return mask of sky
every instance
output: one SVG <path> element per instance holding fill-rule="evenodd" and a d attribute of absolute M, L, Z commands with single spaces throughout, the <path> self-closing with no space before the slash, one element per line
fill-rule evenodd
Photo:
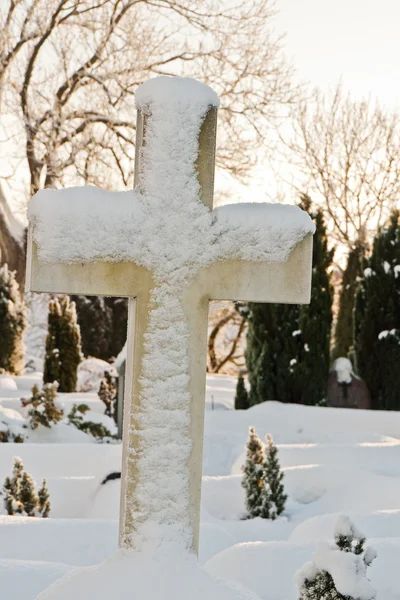
<path fill-rule="evenodd" d="M 277 32 L 287 33 L 284 43 L 287 55 L 297 70 L 299 77 L 324 89 L 332 88 L 342 76 L 345 87 L 357 96 L 373 95 L 378 97 L 383 104 L 396 104 L 400 98 L 400 0 L 276 0 L 276 7 L 279 12 L 275 18 Z"/>
<path fill-rule="evenodd" d="M 296 71 L 296 79 L 313 87 L 317 86 L 325 92 L 333 90 L 341 78 L 344 87 L 357 99 L 368 96 L 378 100 L 380 104 L 393 107 L 400 106 L 400 0 L 275 0 L 277 13 L 274 27 L 277 34 L 284 35 L 283 44 L 285 55 Z M 238 201 L 270 201 L 280 192 L 288 202 L 295 199 L 286 197 L 291 193 L 282 183 L 276 187 L 276 181 L 266 165 L 262 165 L 254 171 L 254 178 L 248 187 L 238 186 Z"/>
<path fill-rule="evenodd" d="M 284 45 L 285 54 L 296 70 L 296 78 L 327 91 L 334 88 L 341 77 L 345 88 L 358 98 L 370 95 L 378 98 L 383 105 L 400 105 L 400 0 L 276 0 L 277 14 L 274 19 L 276 33 L 285 34 Z M 254 179 L 248 187 L 235 186 L 238 201 L 267 201 L 274 197 L 276 187 L 270 173 L 263 164 L 254 174 Z"/>

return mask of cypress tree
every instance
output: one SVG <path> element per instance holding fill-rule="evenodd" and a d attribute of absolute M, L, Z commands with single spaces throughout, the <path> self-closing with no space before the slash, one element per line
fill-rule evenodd
<path fill-rule="evenodd" d="M 104 297 L 96 296 L 71 296 L 71 300 L 75 302 L 77 315 L 77 319 L 81 334 L 82 352 L 85 357 L 93 356 L 101 359 L 107 361 L 111 358 L 110 348 L 112 344 L 113 333 L 112 329 L 113 323 L 113 313 L 112 308 L 107 305 Z"/>
<path fill-rule="evenodd" d="M 13 374 L 18 375 L 22 373 L 24 365 L 24 355 L 23 334 L 26 324 L 24 304 L 14 272 L 8 270 L 7 264 L 0 267 L 0 367 L 6 371 Z"/>
<path fill-rule="evenodd" d="M 249 404 L 248 393 L 246 388 L 242 371 L 240 371 L 237 382 L 235 400 L 235 410 L 244 410 L 249 408 Z"/>
<path fill-rule="evenodd" d="M 364 276 L 358 289 L 355 308 L 355 344 L 357 372 L 365 381 L 372 395 L 372 408 L 383 410 L 400 410 L 400 237 L 400 215 L 396 211 L 390 218 L 388 227 L 380 231 L 374 241 L 371 256 L 364 261 Z"/>
<path fill-rule="evenodd" d="M 49 324 L 48 333 L 46 341 L 46 349 L 44 371 L 44 383 L 51 383 L 56 381 L 60 384 L 58 388 L 60 392 L 75 392 L 77 384 L 77 371 L 81 358 L 81 352 L 80 331 L 77 322 L 75 306 L 68 296 L 64 296 L 60 302 L 58 298 L 52 299 L 49 304 Z"/>
<path fill-rule="evenodd" d="M 21 483 L 23 475 L 23 463 L 17 456 L 14 461 L 12 477 L 6 477 L 3 485 L 4 503 L 5 508 L 7 511 L 8 515 L 22 514 L 23 510 L 23 506 L 19 499 Z"/>
<path fill-rule="evenodd" d="M 330 364 L 330 342 L 332 319 L 333 287 L 330 280 L 330 269 L 333 261 L 334 249 L 328 250 L 327 232 L 322 211 L 312 212 L 309 198 L 304 196 L 301 206 L 309 212 L 315 223 L 316 228 L 313 243 L 311 300 L 310 305 L 303 305 L 300 310 L 298 344 L 298 354 L 294 369 L 294 375 L 298 388 L 296 392 L 297 402 L 302 404 L 317 405 L 327 396 L 327 386 Z"/>
<path fill-rule="evenodd" d="M 45 354 L 43 378 L 44 383 L 60 382 L 60 376 L 61 364 L 59 347 L 60 337 L 61 307 L 58 298 L 52 298 L 49 302 L 48 325 L 48 333 L 46 339 Z"/>
<path fill-rule="evenodd" d="M 38 510 L 43 518 L 47 518 L 49 516 L 51 507 L 50 500 L 50 495 L 48 490 L 47 485 L 46 479 L 43 479 L 42 486 L 38 492 Z"/>
<path fill-rule="evenodd" d="M 333 258 L 333 250 L 328 250 L 327 233 L 322 211 L 312 212 L 311 199 L 304 195 L 301 199 L 300 207 L 309 212 L 316 225 L 316 230 L 313 240 L 312 279 L 311 304 L 306 306 L 293 305 L 249 303 L 247 345 L 245 355 L 250 385 L 249 404 L 253 405 L 268 400 L 316 405 L 326 397 L 330 358 L 330 335 L 332 320 L 333 289 L 330 280 L 330 269 Z"/>
<path fill-rule="evenodd" d="M 127 298 L 112 297 L 112 298 L 104 298 L 106 305 L 112 310 L 112 334 L 110 339 L 109 356 L 110 359 L 118 356 L 122 349 L 126 341 L 127 337 L 128 302 Z"/>
<path fill-rule="evenodd" d="M 270 503 L 269 502 L 268 491 L 265 486 L 263 446 L 255 431 L 254 427 L 250 427 L 249 432 L 249 439 L 247 445 L 247 458 L 243 470 L 244 476 L 242 481 L 242 485 L 245 490 L 246 496 L 246 509 L 250 518 L 258 517 L 269 518 Z"/>
<path fill-rule="evenodd" d="M 348 357 L 353 347 L 354 341 L 354 327 L 353 318 L 356 294 L 358 286 L 358 282 L 362 275 L 362 267 L 365 250 L 361 244 L 358 244 L 351 249 L 348 258 L 346 268 L 343 275 L 339 304 L 338 316 L 335 329 L 335 345 L 333 355 L 334 359 L 341 357 Z"/>
<path fill-rule="evenodd" d="M 23 472 L 21 480 L 19 492 L 18 499 L 21 504 L 26 515 L 31 517 L 35 516 L 36 509 L 38 505 L 38 498 L 35 492 L 35 485 L 30 475 L 25 472 Z"/>
<path fill-rule="evenodd" d="M 265 454 L 264 470 L 265 474 L 265 480 L 269 488 L 269 500 L 271 505 L 270 510 L 270 518 L 274 520 L 278 516 L 282 514 L 285 508 L 287 497 L 285 493 L 284 486 L 282 482 L 284 477 L 283 471 L 281 473 L 278 457 L 278 450 L 274 443 L 271 435 L 267 435 L 267 444 Z"/>

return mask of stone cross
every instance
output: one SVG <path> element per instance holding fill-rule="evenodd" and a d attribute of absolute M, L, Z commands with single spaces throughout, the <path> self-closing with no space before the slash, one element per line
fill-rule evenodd
<path fill-rule="evenodd" d="M 306 234 L 284 262 L 243 259 L 225 253 L 224 260 L 207 260 L 175 289 L 167 278 L 161 285 L 155 270 L 143 266 L 143 262 L 99 260 L 79 263 L 45 262 L 40 257 L 40 249 L 35 241 L 34 223 L 30 223 L 28 243 L 27 290 L 38 292 L 115 296 L 124 296 L 129 298 L 120 526 L 120 546 L 125 547 L 140 547 L 143 536 L 155 539 L 180 534 L 188 549 L 198 551 L 206 369 L 208 310 L 210 300 L 226 300 L 283 303 L 308 303 L 310 298 L 312 234 Z M 160 200 L 152 188 L 153 178 L 160 177 L 167 194 L 175 173 L 164 173 L 170 147 L 170 160 L 181 160 L 179 155 L 193 139 L 181 140 L 175 144 L 169 138 L 169 119 L 179 118 L 182 107 L 171 104 L 168 119 L 157 119 L 157 110 L 138 105 L 135 175 L 135 189 L 149 198 L 149 207 Z M 195 166 L 199 189 L 198 199 L 207 207 L 205 214 L 213 210 L 213 197 L 217 108 L 209 105 L 194 134 L 198 152 Z M 156 136 L 164 155 L 157 164 L 152 164 L 147 153 Z M 180 251 L 178 224 L 176 249 L 170 248 L 171 240 L 165 242 L 171 259 Z M 196 94 L 189 94 L 185 106 L 197 106 Z M 208 249 L 200 247 L 196 250 L 200 257 Z M 148 251 L 151 255 L 151 241 L 159 243 L 159 238 L 149 241 Z M 223 234 L 215 237 L 215 244 L 221 241 Z M 178 181 L 179 161 L 176 168 Z M 179 135 L 179 126 L 174 135 Z"/>

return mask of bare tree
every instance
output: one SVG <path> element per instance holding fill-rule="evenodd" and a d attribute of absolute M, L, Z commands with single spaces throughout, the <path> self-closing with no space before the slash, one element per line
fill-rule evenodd
<path fill-rule="evenodd" d="M 217 164 L 243 180 L 257 160 L 257 148 L 265 144 L 270 126 L 286 106 L 297 99 L 297 91 L 291 83 L 291 71 L 284 61 L 281 50 L 281 39 L 272 33 L 273 0 L 2 0 L 0 8 L 0 81 L 2 93 L 2 113 L 10 113 L 14 118 L 7 135 L 14 140 L 15 157 L 23 161 L 28 173 L 27 197 L 43 187 L 85 182 L 113 188 L 132 186 L 135 127 L 134 94 L 136 88 L 143 80 L 158 74 L 180 74 L 193 76 L 212 85 L 222 98 Z"/>
<path fill-rule="evenodd" d="M 246 324 L 246 318 L 230 303 L 213 304 L 210 311 L 209 326 L 207 371 L 211 373 L 218 373 L 230 366 L 242 367 L 244 364 L 244 356 L 242 343 Z"/>
<path fill-rule="evenodd" d="M 308 190 L 315 200 L 321 202 L 330 223 L 333 239 L 351 249 L 354 244 L 363 244 L 368 241 L 371 232 L 384 222 L 395 205 L 399 206 L 400 196 L 400 126 L 398 113 L 383 110 L 379 105 L 368 100 L 356 101 L 344 93 L 342 86 L 338 85 L 333 95 L 325 96 L 316 89 L 310 99 L 301 103 L 292 110 L 293 126 L 291 132 L 282 136 L 285 158 L 289 159 L 294 171 L 294 185 L 300 191 Z"/>

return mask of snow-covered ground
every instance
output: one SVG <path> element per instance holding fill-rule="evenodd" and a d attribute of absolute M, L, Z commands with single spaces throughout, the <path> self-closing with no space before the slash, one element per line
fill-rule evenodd
<path fill-rule="evenodd" d="M 235 380 L 231 376 L 208 376 L 207 387 L 203 477 L 200 561 L 209 573 L 237 581 L 255 592 L 263 600 L 296 600 L 295 571 L 311 558 L 318 540 L 331 540 L 336 513 L 349 514 L 379 552 L 369 571 L 372 584 L 378 591 L 378 600 L 400 599 L 400 583 L 396 568 L 400 560 L 400 414 L 295 406 L 269 402 L 246 411 L 232 411 Z M 53 581 L 76 567 L 96 564 L 111 554 L 117 547 L 117 522 L 119 506 L 119 480 L 101 484 L 106 475 L 121 468 L 121 447 L 117 444 L 97 444 L 84 434 L 75 437 L 70 426 L 60 424 L 51 432 L 35 433 L 36 438 L 22 444 L 0 443 L 0 482 L 11 472 L 14 455 L 22 457 L 26 469 L 38 482 L 46 476 L 51 496 L 52 511 L 49 519 L 0 516 L 0 597 L 9 600 L 32 600 Z M 278 445 L 289 497 L 285 516 L 274 522 L 257 519 L 244 521 L 244 499 L 241 484 L 241 466 L 244 460 L 249 425 L 254 425 L 260 438 L 270 431 Z M 15 418 L 26 416 L 18 398 L 28 396 L 32 385 L 40 381 L 40 374 L 30 374 L 23 377 L 0 381 L 0 415 L 12 411 Z M 94 391 L 59 396 L 67 411 L 74 403 L 85 402 L 100 418 L 103 408 Z"/>

